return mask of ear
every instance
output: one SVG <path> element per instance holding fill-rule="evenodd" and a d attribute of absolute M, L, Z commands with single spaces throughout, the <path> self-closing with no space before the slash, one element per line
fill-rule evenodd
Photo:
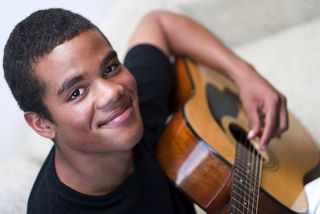
<path fill-rule="evenodd" d="M 53 123 L 46 119 L 38 115 L 37 113 L 33 112 L 24 112 L 24 116 L 25 120 L 32 129 L 40 135 L 47 138 L 52 139 L 55 137 L 55 126 Z"/>

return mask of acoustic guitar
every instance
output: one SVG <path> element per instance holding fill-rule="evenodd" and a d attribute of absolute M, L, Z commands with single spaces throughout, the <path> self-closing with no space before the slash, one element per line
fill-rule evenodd
<path fill-rule="evenodd" d="M 208 213 L 246 213 L 250 214 L 257 213 L 275 214 L 280 213 L 306 213 L 308 208 L 307 199 L 304 190 L 304 183 L 311 172 L 319 163 L 319 151 L 311 137 L 294 116 L 289 112 L 290 129 L 281 138 L 272 140 L 265 151 L 257 150 L 257 142 L 246 140 L 247 132 L 249 128 L 248 121 L 240 104 L 236 87 L 230 80 L 220 73 L 187 59 L 181 58 L 176 61 L 175 68 L 177 79 L 174 109 L 174 113 L 165 128 L 156 149 L 157 158 L 162 168 L 167 175 L 175 184 L 179 188 Z"/>

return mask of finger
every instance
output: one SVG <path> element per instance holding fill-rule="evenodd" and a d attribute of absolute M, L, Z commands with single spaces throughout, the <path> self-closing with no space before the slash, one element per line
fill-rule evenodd
<path fill-rule="evenodd" d="M 259 133 L 261 125 L 261 121 L 259 116 L 258 109 L 254 109 L 249 112 L 247 112 L 248 118 L 250 125 L 251 128 L 249 132 L 248 133 L 247 137 L 250 141 L 251 140 L 259 135 Z"/>
<path fill-rule="evenodd" d="M 281 100 L 280 109 L 279 122 L 279 126 L 277 131 L 277 135 L 280 136 L 283 132 L 287 130 L 289 125 L 288 118 L 288 113 L 286 101 L 286 98 L 283 96 Z"/>
<path fill-rule="evenodd" d="M 260 148 L 264 150 L 267 144 L 274 135 L 274 130 L 277 130 L 278 128 L 278 104 L 272 103 L 270 103 L 266 113 L 265 120 L 265 125 L 263 131 L 262 136 L 260 140 Z"/>

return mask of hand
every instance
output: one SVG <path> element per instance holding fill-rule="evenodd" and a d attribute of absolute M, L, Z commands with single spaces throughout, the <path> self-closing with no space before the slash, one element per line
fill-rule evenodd
<path fill-rule="evenodd" d="M 251 129 L 248 134 L 248 139 L 252 140 L 252 139 L 256 137 L 260 137 L 260 141 L 259 145 L 260 149 L 265 149 L 270 140 L 274 137 L 279 137 L 283 132 L 287 130 L 288 126 L 288 113 L 286 105 L 286 99 L 284 95 L 283 95 L 273 87 L 255 71 L 253 67 L 247 64 L 242 72 L 242 77 L 237 81 L 237 85 L 239 89 L 240 97 L 243 106 L 248 118 L 250 125 Z"/>

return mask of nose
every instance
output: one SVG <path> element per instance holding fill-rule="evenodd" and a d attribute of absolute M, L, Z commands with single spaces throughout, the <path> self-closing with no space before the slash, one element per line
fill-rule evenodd
<path fill-rule="evenodd" d="M 115 105 L 122 95 L 124 94 L 125 90 L 124 86 L 120 84 L 114 82 L 107 79 L 100 79 L 102 80 L 97 80 L 95 90 L 95 105 L 97 109 L 104 110 L 109 108 Z"/>

